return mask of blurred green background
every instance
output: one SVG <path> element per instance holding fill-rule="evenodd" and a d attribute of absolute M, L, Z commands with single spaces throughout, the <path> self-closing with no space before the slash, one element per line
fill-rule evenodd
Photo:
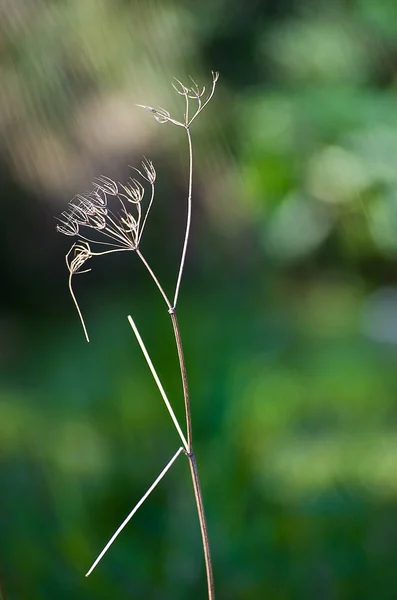
<path fill-rule="evenodd" d="M 36 0 L 0 0 L 0 164 L 2 184 L 0 443 L 0 578 L 5 600 L 193 599 L 205 597 L 205 579 L 200 536 L 187 463 L 182 456 L 129 525 L 88 580 L 83 577 L 92 560 L 176 450 L 179 441 L 125 317 L 132 313 L 177 413 L 183 419 L 182 395 L 171 325 L 162 300 L 136 256 L 124 252 L 92 262 L 92 271 L 74 283 L 92 340 L 87 344 L 68 290 L 64 258 L 71 241 L 55 232 L 55 218 L 75 193 L 89 189 L 93 177 L 102 174 L 124 181 L 145 154 L 153 160 L 158 172 L 156 200 L 141 248 L 171 296 L 175 282 L 186 214 L 187 148 L 183 130 L 158 124 L 134 104 L 160 105 L 181 116 L 184 106 L 171 87 L 173 76 L 209 84 L 211 69 L 221 71 L 216 96 L 195 124 L 194 225 L 178 310 L 191 387 L 195 440 L 210 534 L 218 599 L 224 600 L 397 599 L 397 77 L 397 3 L 387 0 L 338 0 L 331 2 L 292 0 Z"/>

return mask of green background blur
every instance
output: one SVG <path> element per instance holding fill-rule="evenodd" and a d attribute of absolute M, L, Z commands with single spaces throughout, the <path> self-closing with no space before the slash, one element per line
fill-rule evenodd
<path fill-rule="evenodd" d="M 0 0 L 0 162 L 2 188 L 0 443 L 0 578 L 5 600 L 205 599 L 205 578 L 200 536 L 187 462 L 182 456 L 128 526 L 88 580 L 83 577 L 94 558 L 175 451 L 179 441 L 125 316 L 133 315 L 179 418 L 183 420 L 182 394 L 171 324 L 162 300 L 134 253 L 102 257 L 74 284 L 92 341 L 87 344 L 68 290 L 64 258 L 71 241 L 55 232 L 55 219 L 75 193 L 89 189 L 93 177 L 102 174 L 124 181 L 145 154 L 153 160 L 158 172 L 156 200 L 141 248 L 170 295 L 175 284 L 186 218 L 187 145 L 182 129 L 158 124 L 134 104 L 162 105 L 178 117 L 184 106 L 171 87 L 173 76 L 209 85 L 211 69 L 221 71 L 215 98 L 195 123 L 194 224 L 178 309 L 190 381 L 195 441 L 211 540 L 217 595 L 220 600 L 397 599 L 397 3 L 390 0 L 339 0 L 332 2 L 293 0 L 36 0 Z"/>

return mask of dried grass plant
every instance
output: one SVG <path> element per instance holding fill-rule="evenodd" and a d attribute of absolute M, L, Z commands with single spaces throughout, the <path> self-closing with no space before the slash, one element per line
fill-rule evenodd
<path fill-rule="evenodd" d="M 218 77 L 218 72 L 212 72 L 212 84 L 207 94 L 205 88 L 200 88 L 192 79 L 188 87 L 178 80 L 173 84 L 174 90 L 184 98 L 184 113 L 183 120 L 174 119 L 167 110 L 143 105 L 138 105 L 152 114 L 160 124 L 169 123 L 184 129 L 188 143 L 189 162 L 187 200 L 187 218 L 183 245 L 172 303 L 141 251 L 140 244 L 155 196 L 156 171 L 151 161 L 144 157 L 140 169 L 134 169 L 134 176 L 124 185 L 103 176 L 94 181 L 92 191 L 77 195 L 70 201 L 68 209 L 59 216 L 57 229 L 60 233 L 78 238 L 65 257 L 69 275 L 69 289 L 79 315 L 87 341 L 89 337 L 83 317 L 72 286 L 73 276 L 87 272 L 86 264 L 89 259 L 116 252 L 134 251 L 143 263 L 164 300 L 172 322 L 182 382 L 186 424 L 186 437 L 183 432 L 133 319 L 128 315 L 128 320 L 137 340 L 180 438 L 181 445 L 149 488 L 111 537 L 86 574 L 89 576 L 120 533 L 181 454 L 186 456 L 189 464 L 202 537 L 209 600 L 214 600 L 214 584 L 209 541 L 197 463 L 193 448 L 191 407 L 184 353 L 176 311 L 189 240 L 192 212 L 193 155 L 191 125 L 213 97 Z"/>

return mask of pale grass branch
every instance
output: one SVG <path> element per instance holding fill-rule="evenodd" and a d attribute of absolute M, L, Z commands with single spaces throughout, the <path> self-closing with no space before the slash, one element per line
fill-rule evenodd
<path fill-rule="evenodd" d="M 179 424 L 171 405 L 169 401 L 159 378 L 152 362 L 142 339 L 140 335 L 136 325 L 131 316 L 129 314 L 128 320 L 138 342 L 149 367 L 153 377 L 157 385 L 165 404 L 173 422 L 181 440 L 186 451 L 189 452 L 189 448 L 188 444 Z"/>
<path fill-rule="evenodd" d="M 132 510 L 121 524 L 100 553 L 86 574 L 86 578 L 90 575 L 111 546 L 118 536 L 145 501 L 158 484 L 168 471 L 179 456 L 184 450 L 181 446 L 164 468 L 156 479 Z"/>

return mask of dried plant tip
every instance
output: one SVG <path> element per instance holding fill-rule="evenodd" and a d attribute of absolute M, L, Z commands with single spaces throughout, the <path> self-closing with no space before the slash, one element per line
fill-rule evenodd
<path fill-rule="evenodd" d="M 85 273 L 91 270 L 89 269 L 82 271 L 80 270 L 84 263 L 92 256 L 89 244 L 83 241 L 78 241 L 71 247 L 65 258 L 69 273 L 69 290 L 76 307 L 84 332 L 87 342 L 89 342 L 89 338 L 82 313 L 73 290 L 72 283 L 72 279 L 73 275 Z"/>
<path fill-rule="evenodd" d="M 102 196 L 98 190 L 97 184 L 93 184 L 97 187 L 96 188 L 85 194 L 86 198 L 90 200 L 95 207 L 96 211 L 100 211 L 104 214 L 108 213 L 107 212 L 107 200 L 106 193 L 102 192 Z"/>
<path fill-rule="evenodd" d="M 87 212 L 85 207 L 81 203 L 75 204 L 73 200 L 69 204 L 70 207 L 68 211 L 70 221 L 73 221 L 79 225 L 83 226 L 88 225 L 90 216 Z"/>
<path fill-rule="evenodd" d="M 144 158 L 142 162 L 142 167 L 145 173 L 145 177 L 149 183 L 154 184 L 156 179 L 156 172 L 154 167 L 152 161 L 151 161 L 145 157 Z"/>
<path fill-rule="evenodd" d="M 118 193 L 118 187 L 116 182 L 108 177 L 104 176 L 99 176 L 101 177 L 95 178 L 94 185 L 99 189 L 105 193 L 111 195 L 117 195 Z"/>
<path fill-rule="evenodd" d="M 121 218 L 122 223 L 125 227 L 125 231 L 128 232 L 134 233 L 136 235 L 138 227 L 138 223 L 137 222 L 131 214 L 127 213 L 127 215 L 125 218 Z"/>
<path fill-rule="evenodd" d="M 155 119 L 161 124 L 165 123 L 171 120 L 171 116 L 169 112 L 162 108 L 156 109 L 152 107 L 144 105 L 137 104 L 137 106 L 142 108 L 152 113 Z"/>
<path fill-rule="evenodd" d="M 200 89 L 196 81 L 190 76 L 189 77 L 190 79 L 193 85 L 194 86 L 190 89 L 195 89 L 198 94 L 201 95 L 204 93 L 205 87 L 204 85 L 200 93 Z"/>
<path fill-rule="evenodd" d="M 145 191 L 143 186 L 138 180 L 134 179 L 130 179 L 130 181 L 127 185 L 119 184 L 124 191 L 126 195 L 122 194 L 122 195 L 126 200 L 132 203 L 136 204 L 141 202 L 144 196 Z"/>
<path fill-rule="evenodd" d="M 181 81 L 176 78 L 174 78 L 175 80 L 179 85 L 180 86 L 178 90 L 178 86 L 173 83 L 172 82 L 172 86 L 177 93 L 184 96 L 188 95 L 189 91 L 189 87 L 188 89 Z"/>
<path fill-rule="evenodd" d="M 78 235 L 79 231 L 79 227 L 78 223 L 73 220 L 70 220 L 70 214 L 65 211 L 61 213 L 60 217 L 56 217 L 61 223 L 61 225 L 56 225 L 56 229 L 58 232 L 68 236 L 73 236 Z"/>
<path fill-rule="evenodd" d="M 105 216 L 98 212 L 94 213 L 96 214 L 91 215 L 89 220 L 86 226 L 96 230 L 101 231 L 106 229 L 106 221 Z"/>
<path fill-rule="evenodd" d="M 191 80 L 193 84 L 194 85 L 190 87 L 188 91 L 189 93 L 189 98 L 197 100 L 201 99 L 204 95 L 206 90 L 206 87 L 204 86 L 200 89 L 197 83 L 190 77 Z"/>
<path fill-rule="evenodd" d="M 87 198 L 80 194 L 76 194 L 74 201 L 79 203 L 76 205 L 81 208 L 86 214 L 86 215 L 91 216 L 95 214 L 96 212 L 96 208 L 92 201 L 88 198 Z"/>
<path fill-rule="evenodd" d="M 80 271 L 81 266 L 92 256 L 90 247 L 88 243 L 84 241 L 78 241 L 71 247 L 65 258 L 67 266 L 69 271 L 71 275 L 84 273 L 89 271 Z M 73 254 L 73 258 L 69 257 Z"/>

